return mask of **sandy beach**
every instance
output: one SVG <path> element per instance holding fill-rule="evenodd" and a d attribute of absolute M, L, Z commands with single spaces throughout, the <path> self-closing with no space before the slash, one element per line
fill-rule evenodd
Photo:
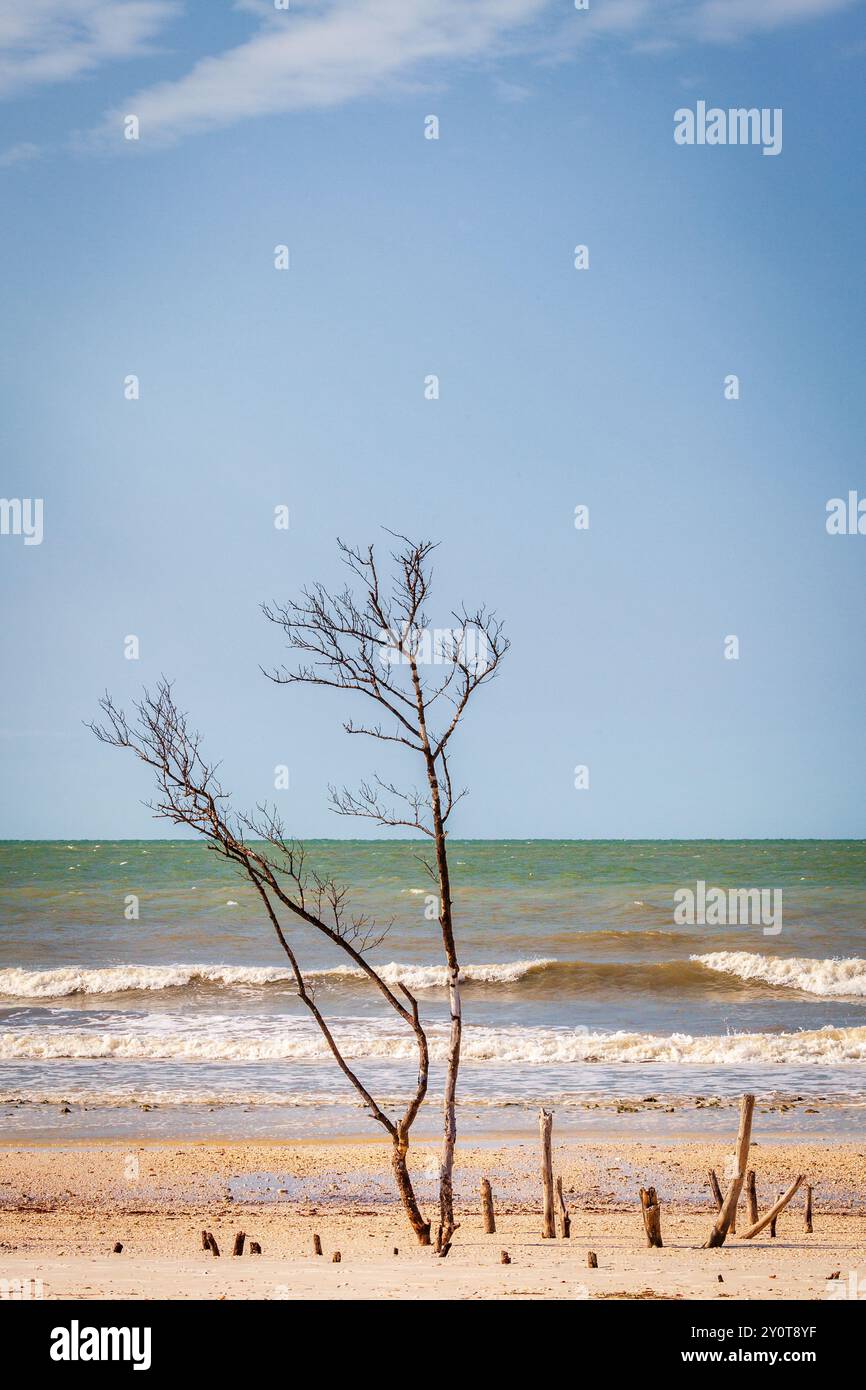
<path fill-rule="evenodd" d="M 487 1143 L 460 1151 L 457 1173 L 461 1227 L 446 1261 L 416 1244 L 391 1193 L 386 1150 L 375 1142 L 266 1144 L 262 1143 L 52 1144 L 8 1146 L 0 1150 L 0 1280 L 25 1282 L 25 1292 L 46 1298 L 339 1299 L 827 1299 L 866 1268 L 866 1220 L 862 1200 L 865 1145 L 755 1144 L 752 1156 L 762 1212 L 797 1172 L 805 1172 L 814 1185 L 814 1234 L 804 1234 L 801 1195 L 779 1219 L 777 1238 L 765 1231 L 749 1243 L 732 1236 L 720 1251 L 700 1250 L 713 1216 L 705 1172 L 724 1167 L 725 1147 L 698 1139 L 669 1146 L 658 1144 L 557 1144 L 553 1153 L 572 1214 L 571 1240 L 542 1240 L 536 1145 L 528 1135 L 525 1142 Z M 640 1184 L 656 1186 L 662 1203 L 663 1250 L 646 1248 L 637 1194 Z M 432 1193 L 436 1149 L 421 1146 L 413 1154 L 419 1193 Z M 497 1233 L 483 1234 L 478 1188 L 482 1175 L 494 1184 Z M 201 1250 L 201 1230 L 211 1229 L 222 1252 L 219 1259 Z M 230 1254 L 238 1230 L 249 1237 L 243 1257 Z M 324 1255 L 313 1254 L 313 1233 L 320 1234 Z M 598 1269 L 587 1269 L 588 1250 L 597 1252 Z M 261 1243 L 262 1256 L 249 1255 L 250 1240 Z M 512 1263 L 499 1262 L 506 1249 Z"/>

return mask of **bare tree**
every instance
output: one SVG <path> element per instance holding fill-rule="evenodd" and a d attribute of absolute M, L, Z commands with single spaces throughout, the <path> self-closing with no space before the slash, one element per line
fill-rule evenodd
<path fill-rule="evenodd" d="M 386 724 L 343 724 L 346 731 L 407 747 L 421 759 L 426 787 L 406 791 L 377 776 L 356 790 L 330 788 L 332 810 L 341 815 L 368 817 L 381 826 L 406 828 L 431 839 L 436 864 L 422 861 L 438 886 L 439 920 L 447 970 L 450 1029 L 444 1097 L 444 1133 L 440 1167 L 440 1218 L 436 1245 L 441 1254 L 447 1253 L 454 1230 L 453 1163 L 456 1134 L 456 1094 L 462 1027 L 458 953 L 455 939 L 447 848 L 448 820 L 465 790 L 455 792 L 449 765 L 449 743 L 474 692 L 493 677 L 509 645 L 497 616 L 485 609 L 452 611 L 453 628 L 431 630 L 425 606 L 430 590 L 432 541 L 413 542 L 397 534 L 400 547 L 391 557 L 395 571 L 385 588 L 372 544 L 362 551 L 337 541 L 352 577 L 343 589 L 332 594 L 321 583 L 303 591 L 299 601 L 264 606 L 265 615 L 285 632 L 290 648 L 301 656 L 300 665 L 266 672 L 275 682 L 319 685 L 362 694 L 385 712 Z"/>
<path fill-rule="evenodd" d="M 409 1132 L 427 1093 L 429 1063 L 428 1045 L 415 998 L 403 984 L 398 985 L 407 1003 L 401 1001 L 367 959 L 367 951 L 381 942 L 383 934 L 368 917 L 348 915 L 346 888 L 307 869 L 304 847 L 287 839 L 277 814 L 260 805 L 257 817 L 235 817 L 227 807 L 227 797 L 216 777 L 216 767 L 203 759 L 200 737 L 174 702 L 171 685 L 162 679 L 153 695 L 146 691 L 135 707 L 137 717 L 132 725 L 107 694 L 100 703 L 106 722 L 88 725 L 101 742 L 130 750 L 155 772 L 159 799 L 148 804 L 157 817 L 188 826 L 206 839 L 212 849 L 238 867 L 255 887 L 278 941 L 288 959 L 301 1002 L 314 1019 L 334 1059 L 373 1117 L 388 1133 L 392 1146 L 392 1164 L 400 1197 L 412 1228 L 422 1245 L 430 1245 L 430 1226 L 419 1210 L 407 1166 Z M 363 972 L 414 1036 L 418 1059 L 418 1078 L 412 1095 L 399 1118 L 393 1119 L 377 1102 L 347 1061 L 314 998 L 279 919 L 281 907 L 326 937 Z"/>

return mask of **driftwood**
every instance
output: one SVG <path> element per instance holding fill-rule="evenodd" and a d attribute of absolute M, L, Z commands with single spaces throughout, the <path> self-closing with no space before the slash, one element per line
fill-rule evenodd
<path fill-rule="evenodd" d="M 812 1186 L 808 1183 L 805 1188 L 804 1232 L 809 1234 L 813 1233 L 812 1214 Z"/>
<path fill-rule="evenodd" d="M 749 1219 L 750 1225 L 754 1225 L 758 1220 L 758 1209 L 755 1179 L 755 1170 L 751 1169 L 747 1174 L 746 1190 L 749 1212 Z"/>
<path fill-rule="evenodd" d="M 564 1198 L 561 1175 L 556 1178 L 556 1194 L 559 1213 L 560 1231 L 561 1236 L 564 1240 L 570 1238 L 571 1221 L 567 1205 Z"/>
<path fill-rule="evenodd" d="M 750 1145 L 752 1119 L 755 1102 L 755 1095 L 745 1094 L 741 1102 L 740 1117 L 735 1156 L 735 1174 L 731 1181 L 720 1211 L 703 1248 L 717 1248 L 723 1245 L 728 1232 L 731 1228 L 746 1175 L 746 1167 Z"/>
<path fill-rule="evenodd" d="M 552 1113 L 542 1109 L 539 1116 L 541 1144 L 541 1165 L 543 1192 L 543 1221 L 542 1238 L 556 1238 L 554 1210 L 554 1185 L 552 1163 Z"/>
<path fill-rule="evenodd" d="M 335 1251 L 332 1256 L 332 1263 L 341 1263 L 341 1255 L 340 1251 Z"/>
<path fill-rule="evenodd" d="M 591 1250 L 587 1252 L 587 1267 L 593 1269 L 598 1268 L 598 1261 L 596 1253 Z"/>
<path fill-rule="evenodd" d="M 249 1248 L 249 1255 L 262 1255 L 262 1249 L 259 1242 L 251 1240 Z"/>
<path fill-rule="evenodd" d="M 640 1188 L 640 1199 L 648 1247 L 662 1248 L 663 1244 L 661 1232 L 660 1207 L 655 1188 L 651 1187 L 647 1189 Z"/>
<path fill-rule="evenodd" d="M 775 1215 L 771 1217 L 770 1223 L 769 1234 L 771 1238 L 775 1239 L 777 1234 L 776 1229 L 777 1216 Z M 779 1198 L 784 1194 L 779 1192 L 778 1196 Z"/>
<path fill-rule="evenodd" d="M 208 1246 L 213 1256 L 218 1257 L 220 1256 L 220 1251 L 217 1243 L 212 1233 L 208 1231 Z"/>
<path fill-rule="evenodd" d="M 116 1242 L 113 1248 L 113 1252 L 111 1253 L 118 1254 L 123 1251 L 123 1244 L 120 1242 Z"/>
<path fill-rule="evenodd" d="M 723 1197 L 715 1170 L 711 1169 L 708 1174 L 708 1179 L 716 1206 L 716 1210 L 720 1211 L 723 1204 Z"/>
<path fill-rule="evenodd" d="M 495 1233 L 496 1229 L 493 1199 L 491 1185 L 488 1179 L 484 1178 L 481 1182 L 481 1194 L 482 1212 L 484 1224 L 484 1233 L 489 1234 Z"/>
<path fill-rule="evenodd" d="M 500 1264 L 511 1264 L 511 1258 L 509 1254 L 505 1249 L 500 1252 Z"/>
<path fill-rule="evenodd" d="M 794 1195 L 804 1180 L 804 1174 L 799 1174 L 786 1192 L 780 1197 L 772 1208 L 766 1213 L 764 1217 L 742 1234 L 742 1240 L 751 1239 L 761 1231 L 775 1219 Z"/>
<path fill-rule="evenodd" d="M 201 1230 L 201 1242 L 203 1251 L 207 1251 L 210 1249 L 209 1238 L 209 1232 L 206 1230 Z"/>
<path fill-rule="evenodd" d="M 243 1255 L 244 1246 L 246 1238 L 245 1232 L 241 1231 L 236 1233 L 232 1252 L 233 1256 L 239 1256 Z"/>
<path fill-rule="evenodd" d="M 313 1238 L 313 1242 L 314 1254 L 321 1257 L 323 1253 L 321 1239 L 318 1233 L 314 1233 Z"/>

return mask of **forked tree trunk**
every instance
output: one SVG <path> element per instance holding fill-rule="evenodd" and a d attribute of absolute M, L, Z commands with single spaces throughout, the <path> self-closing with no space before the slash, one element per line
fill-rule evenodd
<path fill-rule="evenodd" d="M 733 1221 L 739 1199 L 746 1176 L 746 1167 L 749 1153 L 752 1119 L 755 1102 L 755 1095 L 745 1094 L 741 1100 L 740 1119 L 735 1158 L 735 1171 L 717 1219 L 703 1248 L 716 1248 L 722 1246 Z"/>
<path fill-rule="evenodd" d="M 398 1140 L 393 1143 L 392 1156 L 392 1164 L 399 1194 L 411 1226 L 421 1245 L 430 1246 L 430 1237 L 431 1223 L 424 1220 L 417 1203 L 406 1163 L 407 1146 L 405 1142 Z"/>
<path fill-rule="evenodd" d="M 787 1191 L 781 1195 L 772 1208 L 766 1213 L 764 1217 L 742 1234 L 742 1239 L 746 1240 L 751 1239 L 777 1218 L 780 1213 L 794 1195 L 804 1180 L 803 1174 L 797 1176 Z"/>

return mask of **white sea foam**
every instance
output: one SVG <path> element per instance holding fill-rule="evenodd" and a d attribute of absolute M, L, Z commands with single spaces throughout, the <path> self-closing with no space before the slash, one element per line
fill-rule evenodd
<path fill-rule="evenodd" d="M 585 1029 L 469 1026 L 464 1029 L 462 1054 L 465 1061 L 519 1065 L 541 1065 L 588 1062 L 609 1063 L 664 1063 L 717 1065 L 817 1063 L 832 1064 L 866 1060 L 866 1026 L 773 1033 L 733 1033 L 721 1036 L 658 1035 L 629 1032 L 600 1033 Z M 328 1050 L 313 1024 L 305 1020 L 201 1019 L 195 1023 L 165 1015 L 156 1028 L 152 1018 L 131 1029 L 118 1014 L 108 1027 L 88 1029 L 44 1028 L 0 1032 L 0 1061 L 95 1059 L 252 1062 L 325 1058 Z M 415 1060 L 415 1042 L 408 1030 L 395 1030 L 390 1023 L 357 1019 L 334 1023 L 333 1032 L 348 1059 Z M 439 1062 L 447 1056 L 447 1030 L 440 1024 L 429 1028 L 430 1055 Z"/>
<path fill-rule="evenodd" d="M 843 997 L 866 998 L 866 960 L 858 958 L 837 959 L 777 958 L 754 953 L 723 951 L 690 956 L 691 960 L 711 970 L 736 976 L 746 981 L 761 981 L 773 985 L 792 988 L 822 997 L 833 998 Z"/>
<path fill-rule="evenodd" d="M 182 988 L 197 984 L 261 987 L 272 984 L 294 984 L 293 974 L 288 968 L 195 964 L 181 964 L 169 966 L 129 965 L 89 968 L 72 966 L 41 970 L 14 968 L 0 969 L 0 996 L 37 999 L 63 998 L 73 995 L 94 995 Z M 472 983 L 499 984 L 515 983 L 532 972 L 542 970 L 556 962 L 541 958 L 502 963 L 465 965 L 461 973 L 464 980 Z M 444 988 L 447 982 L 446 967 L 393 962 L 375 968 L 389 986 L 403 982 L 411 990 Z M 365 973 L 357 967 L 340 966 L 331 969 L 306 971 L 306 979 L 313 981 L 365 981 Z"/>

